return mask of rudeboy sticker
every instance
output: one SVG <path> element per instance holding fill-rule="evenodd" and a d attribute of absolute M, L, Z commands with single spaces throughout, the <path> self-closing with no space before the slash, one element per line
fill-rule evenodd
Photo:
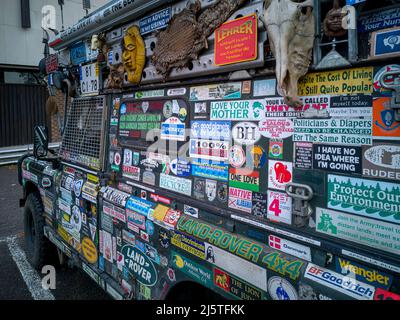
<path fill-rule="evenodd" d="M 268 193 L 268 203 L 267 218 L 272 221 L 282 222 L 287 224 L 291 224 L 292 220 L 292 198 L 287 195 L 286 193 L 269 190 Z"/>
<path fill-rule="evenodd" d="M 311 249 L 308 247 L 295 242 L 284 239 L 277 236 L 271 235 L 269 235 L 268 240 L 268 245 L 272 248 L 297 257 L 304 260 L 311 261 Z"/>
<path fill-rule="evenodd" d="M 324 268 L 323 268 L 311 263 L 310 262 L 307 266 L 304 277 L 325 286 L 340 292 L 355 299 L 360 300 L 373 300 L 374 296 L 375 289 L 373 286 L 360 282 L 353 278 L 348 277 Z"/>
<path fill-rule="evenodd" d="M 388 179 L 400 181 L 400 146 L 394 144 L 386 143 L 374 143 L 373 146 L 363 146 L 363 175 L 367 177 Z"/>
<path fill-rule="evenodd" d="M 268 163 L 268 169 L 269 167 L 268 174 L 269 172 L 268 179 L 269 179 L 268 183 L 268 187 L 274 189 L 281 190 L 285 190 L 286 184 L 292 182 L 292 172 L 293 164 L 290 162 L 278 161 L 270 160 Z"/>

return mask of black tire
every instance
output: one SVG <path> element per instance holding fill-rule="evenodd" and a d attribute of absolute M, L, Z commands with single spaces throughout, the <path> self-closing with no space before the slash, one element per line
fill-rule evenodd
<path fill-rule="evenodd" d="M 26 254 L 29 261 L 36 270 L 41 270 L 44 265 L 50 264 L 55 265 L 57 256 L 56 247 L 45 237 L 44 232 L 45 220 L 43 216 L 43 206 L 39 195 L 35 193 L 28 194 L 25 204 L 24 211 L 24 230 Z"/>

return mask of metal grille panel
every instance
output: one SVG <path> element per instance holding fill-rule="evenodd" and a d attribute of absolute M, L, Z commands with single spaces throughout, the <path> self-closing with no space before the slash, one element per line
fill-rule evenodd
<path fill-rule="evenodd" d="M 79 98 L 74 100 L 70 109 L 60 151 L 60 155 L 64 160 L 73 162 L 95 169 L 100 170 L 102 166 L 103 134 L 103 125 L 105 122 L 103 118 L 105 114 L 105 98 L 102 96 Z"/>

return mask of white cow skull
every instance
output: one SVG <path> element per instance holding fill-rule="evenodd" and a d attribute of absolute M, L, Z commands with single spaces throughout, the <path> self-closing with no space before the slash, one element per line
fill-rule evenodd
<path fill-rule="evenodd" d="M 264 24 L 267 29 L 271 49 L 276 59 L 276 74 L 278 85 L 278 93 L 284 97 L 287 104 L 294 107 L 301 105 L 298 95 L 298 79 L 307 73 L 310 63 L 315 34 L 315 25 L 313 11 L 314 4 L 312 0 L 265 0 L 264 5 Z"/>
<path fill-rule="evenodd" d="M 91 50 L 94 51 L 98 49 L 99 47 L 99 42 L 98 35 L 94 34 L 93 36 L 92 34 L 91 43 Z"/>

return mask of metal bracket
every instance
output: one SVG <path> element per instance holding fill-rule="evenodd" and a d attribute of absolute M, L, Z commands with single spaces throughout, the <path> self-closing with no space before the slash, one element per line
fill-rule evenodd
<path fill-rule="evenodd" d="M 393 71 L 389 71 L 383 72 L 379 78 L 379 82 L 382 87 L 386 89 L 394 91 L 393 95 L 390 102 L 389 103 L 388 107 L 395 110 L 394 111 L 395 115 L 395 119 L 396 121 L 400 121 L 400 70 L 391 70 Z"/>
<path fill-rule="evenodd" d="M 311 200 L 313 196 L 313 191 L 311 187 L 307 185 L 294 183 L 288 183 L 285 189 L 286 193 L 293 199 L 293 208 L 292 213 L 294 217 L 294 225 L 299 227 L 303 227 L 307 225 L 309 218 L 312 214 L 312 210 L 309 204 L 309 200 Z"/>

